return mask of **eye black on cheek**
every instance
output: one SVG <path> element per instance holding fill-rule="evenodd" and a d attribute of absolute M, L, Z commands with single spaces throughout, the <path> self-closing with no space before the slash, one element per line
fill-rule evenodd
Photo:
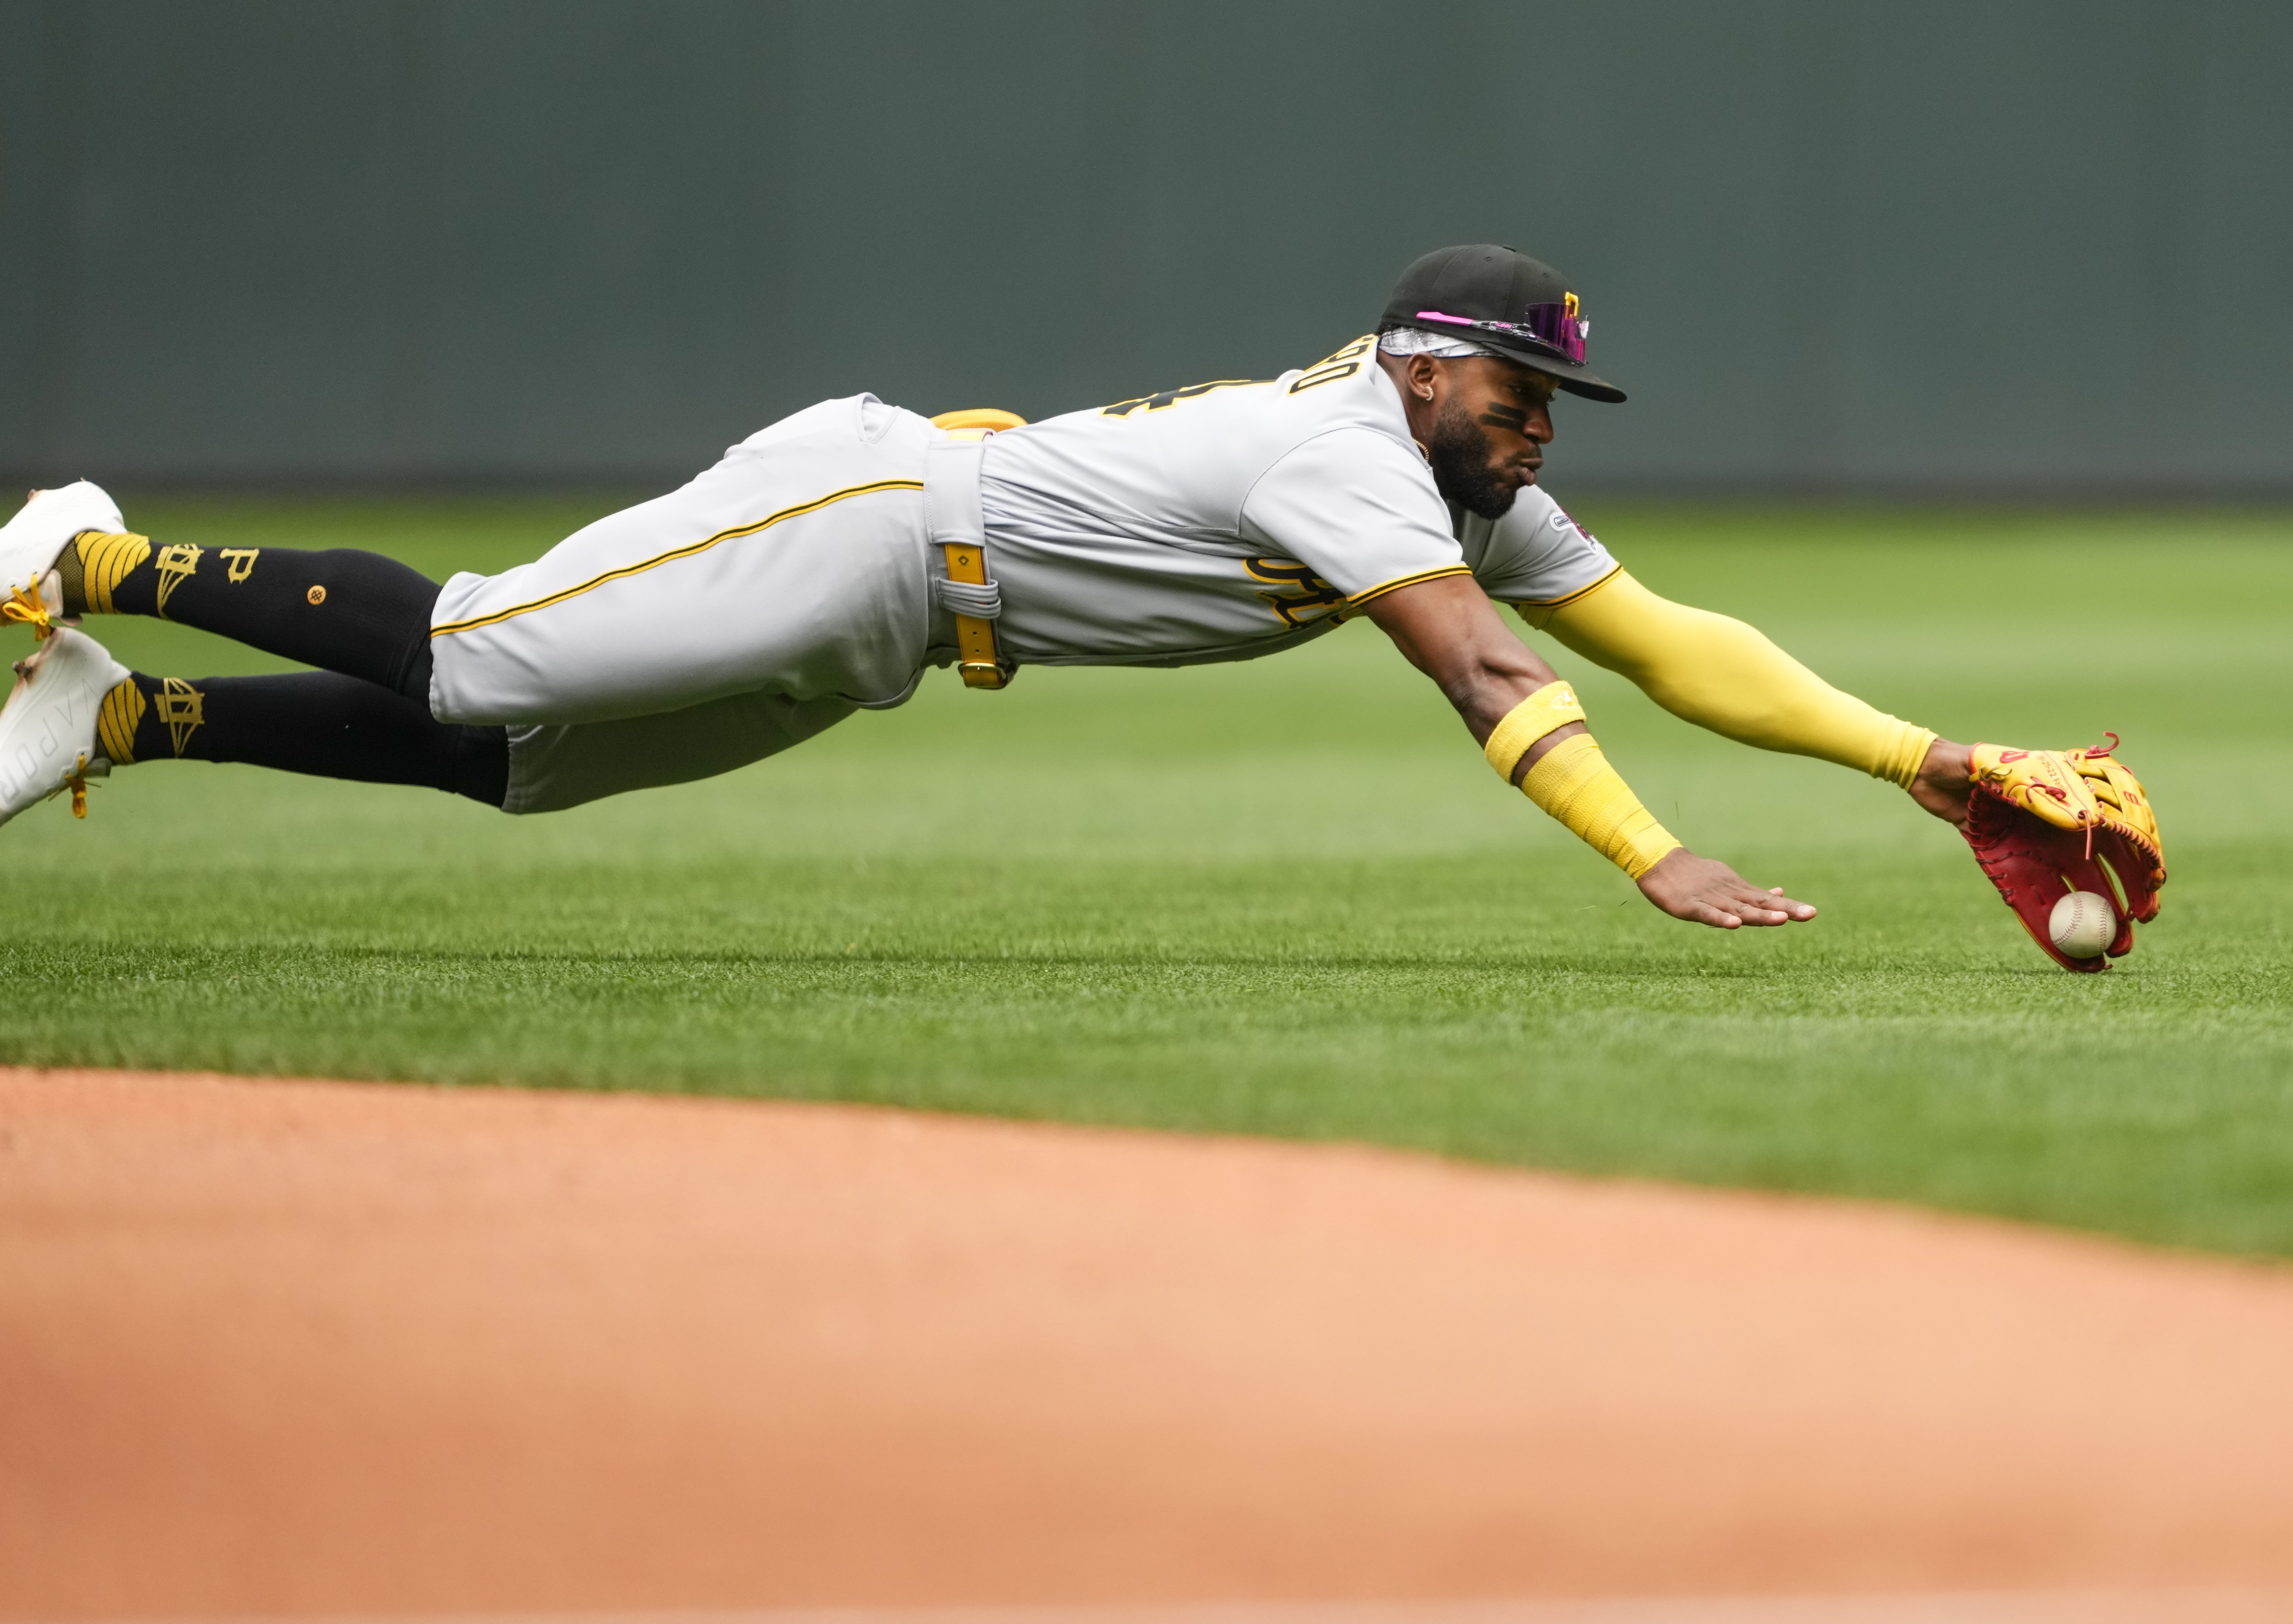
<path fill-rule="evenodd" d="M 1477 419 L 1481 424 L 1519 432 L 1527 427 L 1528 414 L 1522 409 L 1500 404 L 1493 404 Z"/>

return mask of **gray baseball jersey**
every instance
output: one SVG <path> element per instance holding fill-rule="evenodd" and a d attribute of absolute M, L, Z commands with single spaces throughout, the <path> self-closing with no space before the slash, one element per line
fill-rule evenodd
<path fill-rule="evenodd" d="M 993 436 L 983 453 L 979 492 L 991 570 L 1003 587 L 999 642 L 1023 664 L 1180 664 L 1259 657 L 1317 636 L 1380 594 L 1417 581 L 1469 572 L 1492 598 L 1546 603 L 1578 593 L 1615 570 L 1614 561 L 1536 486 L 1524 490 L 1504 518 L 1493 521 L 1450 510 L 1410 434 L 1398 391 L 1375 360 L 1373 337 L 1363 337 L 1321 362 L 1268 381 L 1210 383 L 1048 419 Z"/>

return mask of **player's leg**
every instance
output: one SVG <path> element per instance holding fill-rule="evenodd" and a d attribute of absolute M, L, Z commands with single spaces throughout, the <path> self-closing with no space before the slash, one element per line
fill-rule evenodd
<path fill-rule="evenodd" d="M 505 729 L 437 723 L 424 702 L 393 693 L 375 683 L 327 671 L 183 681 L 132 672 L 107 691 L 98 708 L 97 741 L 103 755 L 117 767 L 170 759 L 243 764 L 344 780 L 427 787 L 500 807 L 507 789 L 508 752 Z"/>
<path fill-rule="evenodd" d="M 858 707 L 841 699 L 798 700 L 769 692 L 733 696 L 665 715 L 592 724 L 520 728 L 440 723 L 425 705 L 357 679 L 321 672 L 184 682 L 126 670 L 85 633 L 60 627 L 36 652 L 0 715 L 0 822 L 66 788 L 120 767 L 170 758 L 244 764 L 357 781 L 428 786 L 519 813 L 558 810 L 616 794 L 711 777 L 793 747 L 849 715 Z"/>
<path fill-rule="evenodd" d="M 432 706 L 442 718 L 523 728 L 596 723 L 679 712 L 731 696 L 763 693 L 863 706 L 899 704 L 933 657 L 936 620 L 923 492 L 927 446 L 940 436 L 924 419 L 862 397 L 811 407 L 752 437 L 681 489 L 587 525 L 539 559 L 490 577 L 460 574 L 447 583 L 431 616 Z"/>
<path fill-rule="evenodd" d="M 429 612 L 442 589 L 417 571 L 381 555 L 352 550 L 305 551 L 276 547 L 211 549 L 186 544 L 159 545 L 128 530 L 117 508 L 100 488 L 82 482 L 38 492 L 0 531 L 0 601 L 16 597 L 11 617 L 23 618 L 39 606 L 57 618 L 128 614 L 155 616 L 213 632 L 283 657 L 421 697 L 427 690 Z"/>
<path fill-rule="evenodd" d="M 732 696 L 665 714 L 594 723 L 513 728 L 508 731 L 506 812 L 523 813 L 557 811 L 627 791 L 684 783 L 717 775 L 788 749 L 854 714 L 858 707 L 843 699 L 794 699 L 783 695 L 760 692 Z"/>
<path fill-rule="evenodd" d="M 504 729 L 440 723 L 425 704 L 356 678 L 322 672 L 187 682 L 131 672 L 82 631 L 58 626 L 20 667 L 22 676 L 0 711 L 0 822 L 69 787 L 80 811 L 85 780 L 118 767 L 169 758 L 242 763 L 359 781 L 428 786 L 500 807 L 507 793 L 509 754 Z"/>
<path fill-rule="evenodd" d="M 351 548 L 310 551 L 272 546 L 214 549 L 188 545 L 158 545 L 136 534 L 84 532 L 65 545 L 55 565 L 61 613 L 68 618 L 116 614 L 155 617 L 216 634 L 272 654 L 402 692 L 423 693 L 426 688 L 428 619 L 441 585 L 392 558 Z"/>
<path fill-rule="evenodd" d="M 131 531 L 107 494 L 85 481 L 41 493 L 0 530 L 0 594 L 35 594 L 15 608 L 35 614 L 53 590 L 54 616 L 143 611 L 222 633 L 268 650 L 428 699 L 435 715 L 453 722 L 529 727 L 592 723 L 675 711 L 736 694 L 765 692 L 887 706 L 904 699 L 931 657 L 935 615 L 922 495 L 926 448 L 940 436 L 926 420 L 865 397 L 822 403 L 761 431 L 680 489 L 587 525 L 538 559 L 492 577 L 459 574 L 441 588 L 411 570 L 370 554 L 158 545 Z"/>

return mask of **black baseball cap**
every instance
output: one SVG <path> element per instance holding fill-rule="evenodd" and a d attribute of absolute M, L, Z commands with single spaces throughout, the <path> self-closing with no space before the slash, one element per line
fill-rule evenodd
<path fill-rule="evenodd" d="M 1380 322 L 1379 332 L 1412 327 L 1480 343 L 1556 379 L 1560 388 L 1591 400 L 1616 404 L 1626 400 L 1625 392 L 1588 371 L 1584 360 L 1588 325 L 1577 297 L 1552 267 L 1505 246 L 1477 244 L 1444 247 L 1422 256 L 1406 268 L 1396 284 Z"/>

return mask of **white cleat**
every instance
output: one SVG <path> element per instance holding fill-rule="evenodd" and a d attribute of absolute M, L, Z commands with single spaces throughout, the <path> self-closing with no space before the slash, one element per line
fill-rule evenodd
<path fill-rule="evenodd" d="M 109 775 L 112 764 L 98 753 L 98 716 L 103 695 L 131 675 L 93 637 L 60 626 L 19 668 L 20 678 L 0 711 L 0 824 L 68 788 L 73 790 L 75 815 L 85 816 L 85 779 Z"/>
<path fill-rule="evenodd" d="M 4 526 L 0 526 L 0 601 L 18 589 L 35 598 L 65 545 L 82 531 L 122 532 L 127 528 L 118 507 L 101 488 L 85 480 L 36 492 Z"/>

